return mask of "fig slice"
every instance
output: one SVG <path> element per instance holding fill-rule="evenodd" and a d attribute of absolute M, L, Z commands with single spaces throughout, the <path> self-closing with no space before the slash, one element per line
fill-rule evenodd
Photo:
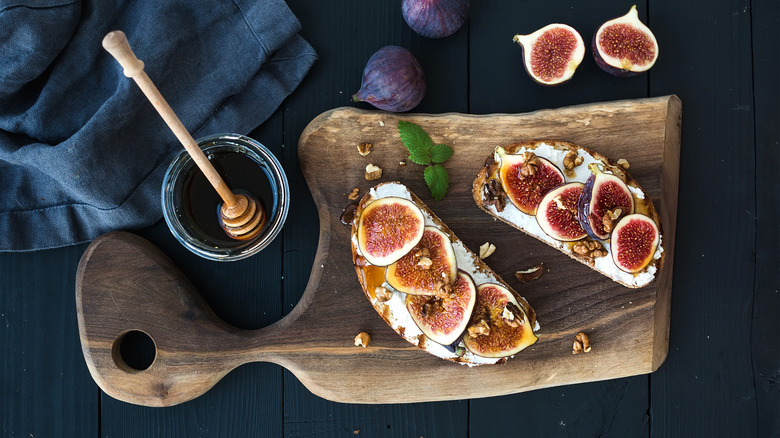
<path fill-rule="evenodd" d="M 659 230 L 655 222 L 650 218 L 641 214 L 632 214 L 624 217 L 620 220 L 612 233 L 610 241 L 610 249 L 614 263 L 622 270 L 631 273 L 640 272 L 651 262 L 660 240 Z"/>
<path fill-rule="evenodd" d="M 370 202 L 363 210 L 359 218 L 357 234 L 358 245 L 361 253 L 370 264 L 377 266 L 386 266 L 392 264 L 405 255 L 422 239 L 425 223 L 425 219 L 421 210 L 411 201 L 395 197 L 385 197 Z"/>
<path fill-rule="evenodd" d="M 477 287 L 477 301 L 467 330 L 463 335 L 463 341 L 466 348 L 474 354 L 482 357 L 499 358 L 514 355 L 536 342 L 538 338 L 534 333 L 526 313 L 515 297 L 507 288 L 495 283 L 485 283 Z"/>
<path fill-rule="evenodd" d="M 584 183 L 572 182 L 560 186 L 547 193 L 542 199 L 537 210 L 536 219 L 541 229 L 551 237 L 559 241 L 574 241 L 579 240 L 587 236 L 578 219 L 578 202 L 584 187 Z"/>
<path fill-rule="evenodd" d="M 594 35 L 592 42 L 592 53 L 597 64 L 602 70 L 617 76 L 634 76 L 649 70 L 657 60 L 659 53 L 657 41 L 650 29 L 639 20 L 635 4 L 626 15 L 608 21 L 601 25 Z"/>
<path fill-rule="evenodd" d="M 435 227 L 429 226 L 424 229 L 421 241 L 397 261 L 386 268 L 386 282 L 398 291 L 415 295 L 433 295 L 442 297 L 447 296 L 451 293 L 457 272 L 456 256 L 449 236 Z"/>
<path fill-rule="evenodd" d="M 616 175 L 605 173 L 599 164 L 592 163 L 587 167 L 592 173 L 586 181 L 583 191 L 578 203 L 580 223 L 585 231 L 593 238 L 599 240 L 604 240 L 608 239 L 615 225 L 622 217 L 634 213 L 634 204 L 633 195 L 624 181 Z"/>
<path fill-rule="evenodd" d="M 567 81 L 573 76 L 575 71 L 583 59 L 585 51 L 585 45 L 579 33 L 569 25 L 555 23 L 546 26 L 528 35 L 515 35 L 513 41 L 521 45 L 523 50 L 524 64 L 527 72 L 537 83 L 548 86 L 558 85 Z"/>
<path fill-rule="evenodd" d="M 499 177 L 503 188 L 512 203 L 522 212 L 531 215 L 535 215 L 541 199 L 551 190 L 564 182 L 564 175 L 557 166 L 548 160 L 537 156 L 532 152 L 526 152 L 522 154 L 507 154 L 503 148 L 499 147 L 496 151 L 500 158 Z"/>
<path fill-rule="evenodd" d="M 452 293 L 447 297 L 422 296 L 407 294 L 406 299 L 406 307 L 415 323 L 426 336 L 435 342 L 447 346 L 453 344 L 460 336 L 468 325 L 476 300 L 476 287 L 470 275 L 464 271 L 458 270 Z"/>

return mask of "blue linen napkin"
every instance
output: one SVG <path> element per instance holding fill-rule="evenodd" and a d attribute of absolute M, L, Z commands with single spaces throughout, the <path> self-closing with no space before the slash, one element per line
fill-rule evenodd
<path fill-rule="evenodd" d="M 269 117 L 301 81 L 317 57 L 312 47 L 298 35 L 301 26 L 283 0 L 143 0 L 121 1 L 89 0 L 0 0 L 0 251 L 21 251 L 57 247 L 88 241 L 110 230 L 146 227 L 161 218 L 160 195 L 163 172 L 182 147 L 132 80 L 124 76 L 121 67 L 101 46 L 102 37 L 111 30 L 124 30 L 136 55 L 145 63 L 145 70 L 194 138 L 224 132 L 247 134 Z"/>

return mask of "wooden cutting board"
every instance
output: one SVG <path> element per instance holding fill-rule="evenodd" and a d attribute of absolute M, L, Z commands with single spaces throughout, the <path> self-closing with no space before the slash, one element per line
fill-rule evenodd
<path fill-rule="evenodd" d="M 279 322 L 254 332 L 229 327 L 211 312 L 185 277 L 151 244 L 127 233 L 111 233 L 97 239 L 84 254 L 77 277 L 77 300 L 80 335 L 87 364 L 98 385 L 113 398 L 154 407 L 175 404 L 200 396 L 237 365 L 252 361 L 270 361 L 288 369 L 315 394 L 330 400 L 353 403 L 400 403 L 486 397 L 566 384 L 602 380 L 653 372 L 667 356 L 679 165 L 681 102 L 675 95 L 656 98 L 592 104 L 516 115 L 400 114 L 344 108 L 329 111 L 315 118 L 301 135 L 298 148 L 301 165 L 319 212 L 320 242 L 309 282 L 299 304 Z M 494 243 L 498 250 L 485 261 L 534 306 L 541 327 L 539 342 L 503 364 L 470 368 L 435 357 L 404 341 L 379 317 L 364 296 L 351 263 L 350 228 L 341 224 L 340 215 L 349 202 L 346 195 L 356 186 L 364 193 L 370 186 L 383 181 L 401 181 L 420 197 L 473 252 L 484 242 Z M 470 185 L 494 146 L 533 139 L 563 140 L 576 143 L 616 160 L 623 157 L 630 162 L 629 172 L 648 193 L 662 217 L 666 263 L 655 281 L 641 289 L 627 289 L 542 243 L 490 218 L 473 204 Z M 437 143 L 448 143 L 456 152 L 445 164 L 450 174 L 450 189 L 444 201 L 433 201 L 423 180 L 423 167 L 409 161 L 396 127 L 400 119 L 421 125 Z M 155 341 L 156 357 L 150 368 L 139 372 L 128 367 L 118 354 L 118 340 L 130 330 L 144 331 Z M 514 279 L 514 271 L 545 262 L 545 274 L 525 285 Z M 581 330 L 589 335 L 593 350 L 588 354 L 572 355 L 573 338 Z M 369 182 L 364 179 L 365 166 L 370 163 L 383 168 L 382 180 Z M 364 330 L 373 338 L 367 348 L 354 347 L 353 338 Z M 358 154 L 357 145 L 363 142 L 373 143 L 372 153 L 364 157 Z"/>

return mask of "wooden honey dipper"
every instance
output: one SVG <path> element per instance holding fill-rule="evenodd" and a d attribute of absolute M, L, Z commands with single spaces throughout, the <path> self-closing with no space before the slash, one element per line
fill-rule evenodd
<path fill-rule="evenodd" d="M 247 240 L 257 235 L 265 224 L 266 218 L 264 211 L 256 199 L 248 195 L 235 193 L 229 188 L 166 101 L 144 70 L 144 63 L 136 57 L 129 44 L 125 35 L 122 31 L 112 31 L 105 36 L 102 42 L 103 47 L 113 56 L 124 69 L 124 75 L 133 79 L 184 147 L 198 167 L 203 173 L 222 199 L 223 203 L 219 209 L 219 221 L 223 229 L 229 237 L 239 240 Z"/>

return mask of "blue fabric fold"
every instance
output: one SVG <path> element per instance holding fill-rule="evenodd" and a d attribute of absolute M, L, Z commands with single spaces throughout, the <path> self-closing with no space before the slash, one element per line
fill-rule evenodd
<path fill-rule="evenodd" d="M 132 80 L 125 77 L 120 66 L 101 46 L 102 37 L 111 30 L 123 30 L 137 56 L 144 62 L 146 72 L 194 137 L 223 132 L 247 134 L 268 118 L 301 81 L 317 57 L 310 45 L 298 35 L 300 24 L 283 0 L 188 0 L 176 1 L 142 0 L 107 2 L 100 0 L 0 0 L 0 205 L 0 251 L 20 251 L 58 247 L 88 241 L 109 230 L 145 228 L 161 218 L 160 193 L 163 172 L 181 146 Z"/>

